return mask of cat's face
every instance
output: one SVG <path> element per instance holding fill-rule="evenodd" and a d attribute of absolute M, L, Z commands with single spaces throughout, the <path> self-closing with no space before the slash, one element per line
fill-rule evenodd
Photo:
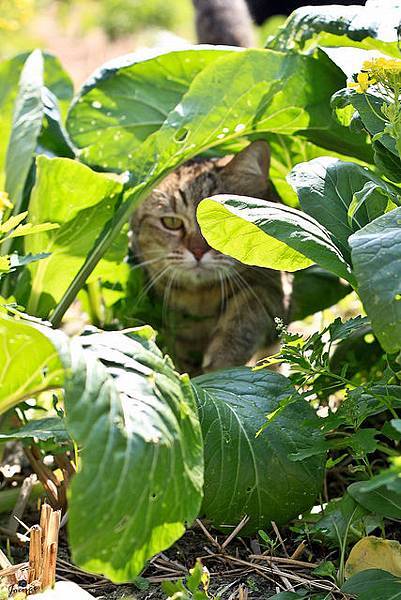
<path fill-rule="evenodd" d="M 235 260 L 216 251 L 209 246 L 201 234 L 196 218 L 196 209 L 201 199 L 218 194 L 227 193 L 264 198 L 268 197 L 269 149 L 267 143 L 260 141 L 253 143 L 232 160 L 224 159 L 213 161 L 192 162 L 182 166 L 166 178 L 145 201 L 133 217 L 130 243 L 137 258 L 143 263 L 156 287 L 167 284 L 183 287 L 188 285 L 204 287 L 228 278 L 238 265 Z"/>

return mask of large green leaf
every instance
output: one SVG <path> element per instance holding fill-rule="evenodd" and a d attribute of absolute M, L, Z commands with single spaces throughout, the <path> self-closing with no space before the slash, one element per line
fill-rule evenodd
<path fill-rule="evenodd" d="M 75 154 L 63 124 L 60 109 L 60 104 L 57 98 L 51 91 L 44 87 L 42 91 L 42 95 L 44 118 L 42 123 L 42 127 L 38 141 L 37 153 L 70 158 L 74 158 Z"/>
<path fill-rule="evenodd" d="M 398 183 L 401 183 L 401 162 L 399 157 L 395 154 L 387 149 L 380 141 L 373 142 L 374 154 L 374 161 L 380 172 L 384 175 L 391 181 Z"/>
<path fill-rule="evenodd" d="M 288 177 L 289 182 L 297 193 L 302 209 L 317 220 L 332 234 L 333 238 L 345 257 L 349 260 L 350 254 L 348 239 L 350 235 L 367 224 L 371 220 L 368 206 L 364 202 L 350 220 L 349 216 L 349 210 L 355 194 L 359 193 L 367 183 L 371 183 L 396 200 L 398 189 L 394 188 L 376 176 L 368 169 L 357 164 L 326 157 L 322 157 L 297 165 Z M 383 207 L 387 204 L 387 197 L 383 194 Z"/>
<path fill-rule="evenodd" d="M 365 7 L 332 5 L 328 6 L 305 6 L 293 12 L 276 36 L 268 41 L 268 47 L 278 50 L 303 49 L 308 51 L 315 46 L 353 46 L 367 50 L 377 50 L 398 57 L 396 25 L 399 21 L 399 6 L 395 3 L 386 1 L 386 5 L 368 2 Z"/>
<path fill-rule="evenodd" d="M 186 376 L 181 377 L 175 372 L 169 359 L 163 356 L 153 342 L 154 333 L 147 327 L 128 335 L 114 332 L 89 335 L 73 342 L 65 365 L 72 374 L 66 382 L 65 399 L 67 427 L 72 437 L 81 447 L 81 468 L 71 485 L 69 507 L 69 534 L 74 560 L 85 569 L 103 574 L 117 582 L 132 580 L 139 574 L 147 560 L 170 545 L 184 533 L 185 523 L 189 523 L 197 516 L 202 496 L 203 476 L 203 451 L 200 427 L 191 387 Z"/>
<path fill-rule="evenodd" d="M 302 320 L 309 316 L 332 306 L 351 292 L 352 288 L 333 274 L 316 266 L 312 266 L 307 269 L 296 272 L 294 276 L 291 305 L 292 309 L 291 314 L 291 320 Z"/>
<path fill-rule="evenodd" d="M 324 156 L 332 156 L 338 158 L 344 158 L 339 154 L 319 147 L 307 141 L 303 137 L 294 135 L 288 136 L 271 134 L 267 136 L 271 151 L 271 166 L 269 175 L 280 198 L 287 205 L 297 207 L 299 204 L 297 195 L 288 181 L 288 176 L 292 170 L 297 164 L 310 161 L 313 159 Z"/>
<path fill-rule="evenodd" d="M 63 382 L 64 371 L 56 349 L 49 339 L 38 330 L 26 322 L 1 315 L 0 321 L 0 414 L 15 406 L 20 402 L 34 396 L 42 391 L 60 388 Z"/>
<path fill-rule="evenodd" d="M 349 495 L 366 509 L 377 514 L 385 517 L 389 519 L 401 520 L 401 495 L 400 491 L 388 489 L 385 484 L 376 486 L 372 490 L 368 482 L 362 482 L 352 483 L 347 489 Z"/>
<path fill-rule="evenodd" d="M 378 218 L 351 236 L 349 240 L 352 251 L 352 259 L 354 270 L 358 285 L 358 291 L 375 333 L 385 351 L 391 353 L 399 351 L 401 347 L 401 293 L 400 272 L 401 250 L 401 208 L 397 208 L 392 211 Z"/>
<path fill-rule="evenodd" d="M 80 158 L 87 163 L 98 165 L 106 169 L 124 169 L 132 158 L 134 150 L 152 133 L 161 127 L 169 112 L 176 106 L 196 75 L 209 64 L 234 50 L 210 47 L 206 49 L 190 49 L 171 52 L 149 51 L 125 56 L 111 61 L 99 69 L 81 89 L 69 112 L 67 124 L 69 133 L 75 145 L 80 151 Z"/>
<path fill-rule="evenodd" d="M 59 417 L 46 417 L 41 419 L 34 419 L 25 424 L 24 426 L 16 430 L 5 433 L 0 433 L 0 440 L 28 440 L 31 442 L 34 440 L 46 441 L 53 440 L 60 444 L 72 441 L 65 427 L 63 419 Z"/>
<path fill-rule="evenodd" d="M 6 61 L 0 63 L 0 174 L 0 189 L 3 189 L 4 181 L 4 173 L 6 152 L 12 126 L 14 107 L 14 103 L 18 93 L 18 84 L 22 69 L 30 53 L 24 53 Z M 71 81 L 58 60 L 52 55 L 48 53 L 43 53 L 44 63 L 44 84 L 57 98 L 64 115 L 67 106 L 73 95 L 73 90 Z"/>
<path fill-rule="evenodd" d="M 45 390 L 64 387 L 65 425 L 68 433 L 79 447 L 79 468 L 70 488 L 69 499 L 69 538 L 75 561 L 86 569 L 101 573 L 118 582 L 133 580 L 153 555 L 169 546 L 184 533 L 185 525 L 197 516 L 202 498 L 203 476 L 203 449 L 201 431 L 193 393 L 187 376 L 178 376 L 169 358 L 162 355 L 154 342 L 155 332 L 147 327 L 124 334 L 115 332 L 91 334 L 70 342 L 66 335 L 36 324 L 0 316 L 0 413 Z M 33 436 L 67 438 L 63 427 L 32 422 L 32 426 L 15 437 Z"/>
<path fill-rule="evenodd" d="M 170 112 L 162 127 L 147 139 L 126 165 L 133 173 L 134 181 L 145 182 L 151 178 L 156 180 L 180 164 L 207 149 L 243 136 L 265 132 L 291 135 L 299 131 L 318 145 L 345 153 L 370 157 L 370 150 L 366 150 L 363 136 L 344 135 L 346 130 L 333 119 L 328 103 L 328 96 L 343 80 L 344 76 L 326 56 L 321 54 L 315 57 L 258 50 L 248 50 L 240 52 L 234 52 L 212 63 L 196 76 L 189 89 L 175 109 Z M 317 79 L 320 83 L 317 90 L 315 85 Z M 208 94 L 203 93 L 208 88 Z"/>
<path fill-rule="evenodd" d="M 197 216 L 203 234 L 212 247 L 247 264 L 288 271 L 295 271 L 309 266 L 314 262 L 352 283 L 354 282 L 350 267 L 347 263 L 327 230 L 312 217 L 298 210 L 263 200 L 238 196 L 220 195 L 213 198 L 203 200 L 198 207 Z"/>
<path fill-rule="evenodd" d="M 372 137 L 383 133 L 385 126 L 384 117 L 381 112 L 382 105 L 387 103 L 384 98 L 370 93 L 359 94 L 354 90 L 348 88 L 338 91 L 332 98 L 332 107 L 338 111 L 342 110 L 347 106 L 351 106 L 357 111 L 357 115 L 363 126 Z M 398 154 L 395 139 L 387 133 L 380 136 L 380 142 L 393 154 L 398 158 Z"/>
<path fill-rule="evenodd" d="M 204 442 L 205 468 L 204 502 L 201 511 L 214 525 L 227 531 L 235 527 L 245 514 L 251 518 L 241 533 L 251 533 L 270 526 L 270 522 L 284 523 L 311 507 L 322 485 L 324 454 L 298 462 L 293 462 L 288 458 L 306 438 L 314 437 L 318 443 L 321 436 L 313 410 L 298 394 L 287 378 L 267 370 L 256 372 L 244 367 L 210 374 L 198 377 L 193 381 L 197 399 Z M 257 433 L 265 423 L 267 416 L 278 410 L 290 397 L 292 400 L 270 423 L 257 438 Z"/>
<path fill-rule="evenodd" d="M 60 158 L 49 159 L 41 155 L 37 160 L 37 179 L 33 190 L 29 207 L 29 220 L 33 224 L 51 221 L 60 225 L 58 229 L 44 232 L 26 239 L 25 250 L 34 254 L 43 251 L 51 253 L 49 257 L 29 266 L 31 280 L 28 307 L 29 312 L 38 316 L 46 316 L 62 296 L 68 285 L 83 263 L 88 253 L 92 248 L 105 225 L 112 217 L 122 189 L 122 184 L 106 175 L 93 172 L 88 167 L 68 159 Z M 110 257 L 111 266 L 105 258 L 103 266 L 107 269 L 114 268 L 117 274 L 122 256 Z"/>
<path fill-rule="evenodd" d="M 19 85 L 19 91 L 16 101 L 12 129 L 6 156 L 6 175 L 5 188 L 14 206 L 16 213 L 20 212 L 25 184 L 32 162 L 42 124 L 44 112 L 42 93 L 44 75 L 43 70 L 43 57 L 40 50 L 35 50 L 28 58 L 21 73 Z"/>
<path fill-rule="evenodd" d="M 368 522 L 371 517 L 367 510 L 352 498 L 349 494 L 345 493 L 340 499 L 334 499 L 330 501 L 324 509 L 323 514 L 314 525 L 314 530 L 322 535 L 326 544 L 331 546 L 347 548 L 351 543 L 356 543 L 366 532 L 368 528 Z"/>
<path fill-rule="evenodd" d="M 161 134 L 155 138 L 158 159 L 163 147 L 168 146 L 169 155 L 178 153 L 186 159 L 210 147 L 246 134 L 261 131 L 290 134 L 300 130 L 314 143 L 347 154 L 368 158 L 372 156 L 361 135 L 349 134 L 344 138 L 344 129 L 332 117 L 329 102 L 330 96 L 345 84 L 345 76 L 324 53 L 316 57 L 286 54 L 266 50 L 226 51 L 222 57 L 214 51 L 198 49 L 167 54 L 127 68 L 127 75 L 123 69 L 114 76 L 113 68 L 106 72 L 111 78 L 99 81 L 100 91 L 94 86 L 86 95 L 97 98 L 91 106 L 88 136 L 86 138 L 88 108 L 85 94 L 81 97 L 83 125 L 79 123 L 80 103 L 73 110 L 68 121 L 70 133 L 81 149 L 81 156 L 90 163 L 107 168 L 136 170 L 136 153 L 132 150 L 152 130 Z M 119 80 L 135 75 L 137 70 L 146 77 L 142 90 L 139 86 L 138 101 L 145 101 L 145 107 L 138 115 L 148 117 L 142 123 L 132 111 L 133 102 L 122 102 Z M 174 96 L 160 94 L 155 108 L 154 90 L 152 89 L 152 107 L 148 106 L 150 99 L 147 80 L 152 72 L 156 72 L 157 80 L 165 84 L 166 76 L 164 64 L 168 66 L 172 80 L 168 86 L 169 90 L 176 79 L 175 72 L 182 81 Z M 118 136 L 118 142 L 104 146 L 103 137 L 95 132 L 106 126 L 105 136 L 107 140 L 110 127 Z M 140 155 L 145 158 L 144 173 L 154 164 L 154 151 L 147 158 L 146 143 Z M 135 140 L 129 124 L 141 125 L 143 130 Z M 199 72 L 192 80 L 189 75 L 182 77 L 182 63 L 187 71 L 193 62 L 192 73 Z M 201 70 L 197 53 L 207 56 L 211 54 L 205 67 Z M 149 110 L 164 112 L 149 125 Z M 119 109 L 110 115 L 110 108 L 118 103 Z M 111 146 L 120 148 L 117 156 Z M 314 84 L 317 79 L 321 83 L 317 89 Z M 82 142 L 76 136 L 82 133 Z"/>
<path fill-rule="evenodd" d="M 384 571 L 376 569 L 369 569 L 356 574 L 347 581 L 342 587 L 342 591 L 347 594 L 350 594 L 358 600 L 401 600 L 401 578 Z"/>
<path fill-rule="evenodd" d="M 238 52 L 232 52 L 208 65 L 194 79 L 189 89 L 175 108 L 168 115 L 162 126 L 145 140 L 133 153 L 131 158 L 122 153 L 120 159 L 122 168 L 130 169 L 133 188 L 125 196 L 125 200 L 117 212 L 112 222 L 72 283 L 52 317 L 53 324 L 57 324 L 82 285 L 82 281 L 87 278 L 137 206 L 160 180 L 179 165 L 206 150 L 246 135 L 266 133 L 288 134 L 301 133 L 317 145 L 370 160 L 371 150 L 365 143 L 365 137 L 348 132 L 333 119 L 328 100 L 332 93 L 344 84 L 344 75 L 325 54 L 319 53 L 315 56 L 306 56 L 262 50 L 246 50 Z M 96 156 L 96 163 L 101 165 L 103 148 L 99 147 Z M 96 149 L 93 145 L 91 152 L 93 157 Z"/>

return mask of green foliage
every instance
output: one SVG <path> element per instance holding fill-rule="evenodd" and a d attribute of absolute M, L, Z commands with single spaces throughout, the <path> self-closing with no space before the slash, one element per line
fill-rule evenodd
<path fill-rule="evenodd" d="M 211 245 L 218 250 L 248 264 L 264 267 L 280 269 L 293 272 L 309 266 L 315 262 L 321 266 L 353 284 L 354 279 L 351 273 L 351 265 L 347 263 L 342 253 L 337 240 L 332 237 L 327 229 L 312 217 L 301 211 L 259 199 L 236 196 L 223 195 L 203 200 L 198 207 L 197 216 L 203 234 Z"/>
<path fill-rule="evenodd" d="M 59 356 L 51 341 L 44 336 L 37 328 L 24 322 L 0 315 L 0 334 L 2 342 L 0 348 L 1 380 L 2 384 L 0 388 L 0 414 L 4 413 L 24 400 L 34 396 L 43 391 L 59 389 L 63 384 L 64 374 Z M 29 371 L 26 370 L 27 358 L 29 355 Z"/>
<path fill-rule="evenodd" d="M 148 27 L 156 27 L 170 29 L 177 29 L 177 21 L 181 24 L 183 17 L 182 12 L 190 19 L 190 5 L 188 0 L 179 0 L 175 2 L 166 2 L 162 0 L 103 0 L 100 8 L 99 23 L 111 39 L 113 39 L 123 36 L 135 34 Z"/>
<path fill-rule="evenodd" d="M 57 228 L 58 224 L 46 223 L 38 223 L 35 225 L 31 223 L 22 223 L 28 215 L 27 211 L 21 213 L 4 220 L 3 217 L 7 209 L 14 207 L 8 200 L 8 195 L 0 191 L 0 279 L 6 274 L 10 273 L 19 267 L 24 267 L 30 263 L 48 257 L 46 253 L 28 254 L 23 256 L 15 252 L 8 254 L 7 250 L 11 245 L 13 240 L 17 238 L 21 238 Z"/>
<path fill-rule="evenodd" d="M 394 600 L 401 597 L 401 579 L 387 572 L 375 569 L 370 569 L 356 574 L 347 581 L 342 587 L 342 591 L 353 596 L 358 600 L 370 600 L 375 597 L 385 600 Z"/>
<path fill-rule="evenodd" d="M 0 434 L 0 440 L 26 440 L 30 442 L 35 440 L 44 441 L 52 440 L 60 444 L 72 441 L 65 427 L 63 420 L 58 417 L 47 417 L 42 419 L 35 419 L 27 423 L 17 430 Z"/>
<path fill-rule="evenodd" d="M 306 162 L 318 157 L 329 154 L 334 157 L 341 158 L 346 158 L 337 152 L 327 150 L 307 141 L 301 136 L 291 136 L 279 134 L 269 134 L 266 139 L 268 140 L 271 151 L 271 160 L 270 177 L 280 198 L 285 204 L 295 207 L 299 206 L 298 196 L 288 181 L 287 176 L 298 163 Z"/>
<path fill-rule="evenodd" d="M 82 449 L 80 453 L 81 467 L 71 486 L 69 532 L 72 548 L 77 561 L 90 571 L 103 572 L 118 582 L 133 579 L 139 574 L 146 560 L 168 546 L 184 532 L 184 522 L 193 520 L 198 512 L 202 496 L 203 470 L 203 452 L 199 421 L 191 387 L 186 377 L 175 373 L 169 360 L 160 353 L 153 340 L 154 334 L 148 327 L 127 335 L 115 332 L 88 335 L 70 342 L 61 332 L 0 316 L 1 336 L 5 343 L 1 364 L 6 375 L 2 377 L 0 404 L 3 412 L 44 390 L 64 389 L 67 432 Z M 17 360 L 20 353 L 29 353 L 30 362 Z M 38 423 L 37 437 L 44 439 Z M 81 520 L 85 514 L 85 528 Z"/>
<path fill-rule="evenodd" d="M 19 92 L 16 100 L 13 121 L 13 125 L 6 157 L 6 172 L 5 189 L 11 198 L 16 212 L 20 212 L 25 184 L 31 165 L 41 128 L 44 112 L 42 96 L 43 80 L 43 57 L 40 51 L 36 50 L 27 59 L 22 70 L 19 85 Z"/>
<path fill-rule="evenodd" d="M 148 152 L 157 148 L 160 165 L 156 170 L 165 169 L 163 162 L 178 152 L 174 165 L 169 165 L 170 169 L 206 149 L 251 133 L 266 132 L 291 135 L 301 131 L 307 139 L 322 147 L 369 160 L 371 155 L 362 135 L 353 134 L 344 139 L 344 129 L 333 118 L 328 105 L 329 98 L 344 82 L 344 74 L 322 53 L 316 57 L 280 53 L 264 50 L 230 51 L 216 60 L 216 51 L 210 51 L 215 59 L 211 61 L 191 80 L 188 75 L 178 81 L 178 93 L 182 98 L 175 97 L 177 109 L 170 109 L 171 93 L 166 97 L 166 114 L 163 126 L 159 115 L 160 126 L 155 134 L 146 141 L 139 156 L 135 151 L 131 158 L 122 150 L 119 165 L 111 164 L 103 154 L 104 149 L 101 136 L 92 136 L 85 145 L 88 149 L 80 149 L 84 157 L 91 151 L 89 163 L 102 165 L 105 161 L 109 168 L 129 169 L 142 178 L 153 165 L 153 154 L 147 158 Z M 194 73 L 198 62 L 192 55 L 190 49 L 147 60 L 142 67 L 134 55 L 126 66 L 119 68 L 119 62 L 99 74 L 100 91 L 95 93 L 101 106 L 91 113 L 93 121 L 91 131 L 104 124 L 102 89 L 107 90 L 108 102 L 118 95 L 118 85 L 126 73 L 130 81 L 139 70 L 145 74 L 152 72 L 161 59 L 165 67 L 156 67 L 156 81 L 166 78 L 165 68 L 177 70 L 177 75 L 182 73 L 182 56 L 185 70 Z M 124 121 L 133 119 L 130 108 L 120 102 L 120 110 L 114 116 L 124 131 Z M 72 136 L 76 135 L 75 118 L 86 118 L 88 108 L 84 100 L 82 114 L 79 103 L 74 110 L 74 119 L 70 125 Z M 153 121 L 154 111 L 145 95 L 144 119 Z M 227 112 L 225 102 L 232 97 L 239 98 L 234 109 Z M 91 80 L 82 93 L 95 94 Z M 320 81 L 319 90 L 312 84 L 317 77 Z M 141 91 L 146 94 L 146 78 Z M 210 94 L 203 94 L 206 85 Z M 167 88 L 173 88 L 174 78 Z M 163 93 L 158 101 L 157 107 L 164 97 Z M 111 81 L 102 83 L 105 76 Z"/>
<path fill-rule="evenodd" d="M 340 499 L 336 499 L 330 502 L 325 509 L 323 515 L 314 526 L 314 532 L 318 535 L 320 534 L 328 545 L 337 547 L 341 549 L 343 557 L 348 546 L 367 535 L 380 524 L 380 519 L 374 518 L 366 509 L 353 499 L 348 492 Z"/>
<path fill-rule="evenodd" d="M 355 272 L 359 282 L 359 293 L 370 318 L 374 329 L 383 347 L 387 352 L 392 353 L 399 351 L 401 347 L 400 335 L 401 331 L 401 313 L 398 263 L 401 250 L 400 246 L 401 240 L 400 234 L 401 208 L 397 208 L 379 217 L 355 234 L 350 239 L 350 245 L 352 249 L 352 258 Z M 386 310 L 383 314 L 383 306 L 386 306 Z"/>
<path fill-rule="evenodd" d="M 198 560 L 186 579 L 185 582 L 181 580 L 175 583 L 169 582 L 165 582 L 162 584 L 162 588 L 166 595 L 168 595 L 168 600 L 219 600 L 220 597 L 208 595 L 208 589 L 210 580 L 210 576 L 208 570 L 202 566 L 201 562 Z"/>
<path fill-rule="evenodd" d="M 317 445 L 322 438 L 313 411 L 284 376 L 268 371 L 253 372 L 246 368 L 239 368 L 197 377 L 194 382 L 205 448 L 205 478 L 204 497 L 201 513 L 216 526 L 228 533 L 228 526 L 237 524 L 246 514 L 251 518 L 242 530 L 242 534 L 250 534 L 270 526 L 271 521 L 285 523 L 311 507 L 321 489 L 325 451 L 301 462 L 292 462 L 288 457 L 308 440 Z M 265 431 L 257 435 L 267 415 L 272 415 L 279 412 Z"/>
<path fill-rule="evenodd" d="M 399 520 L 401 513 L 401 486 L 398 473 L 398 477 L 384 483 L 381 475 L 366 482 L 365 481 L 353 483 L 348 489 L 348 493 L 362 506 L 368 510 L 386 518 Z"/>
<path fill-rule="evenodd" d="M 304 319 L 308 316 L 333 306 L 352 291 L 351 286 L 331 273 L 315 265 L 307 269 L 296 271 L 293 282 L 292 301 L 291 319 L 295 321 Z"/>
<path fill-rule="evenodd" d="M 0 64 L 0 160 L 9 141 L 5 183 L 16 205 L 13 213 L 2 195 L 3 272 L 13 259 L 24 269 L 21 278 L 7 276 L 0 316 L 0 412 L 5 413 L 51 390 L 64 399 L 65 421 L 48 415 L 2 437 L 66 443 L 71 438 L 80 461 L 69 492 L 69 537 L 75 562 L 120 582 L 135 578 L 152 555 L 170 546 L 199 513 L 208 516 L 217 527 L 236 525 L 246 512 L 251 518 L 242 533 L 262 531 L 269 546 L 268 522 L 284 523 L 311 507 L 321 488 L 325 465 L 340 468 L 346 495 L 331 500 L 314 522 L 300 521 L 296 526 L 341 552 L 334 560 L 339 584 L 343 582 L 347 544 L 401 514 L 399 466 L 400 416 L 400 358 L 383 352 L 398 352 L 401 329 L 398 242 L 401 166 L 398 97 L 362 88 L 359 79 L 345 91 L 346 76 L 334 61 L 343 65 L 346 55 L 340 46 L 380 49 L 398 57 L 393 9 L 382 16 L 372 0 L 355 20 L 355 7 L 322 9 L 306 7 L 292 16 L 267 50 L 195 49 L 130 56 L 102 67 L 78 93 L 63 124 L 72 85 L 55 58 L 35 53 Z M 298 289 L 311 285 L 295 309 L 303 316 L 339 300 L 352 287 L 363 302 L 368 316 L 335 321 L 306 337 L 290 333 L 278 323 L 283 344 L 280 352 L 268 362 L 288 365 L 289 377 L 246 367 L 199 377 L 191 384 L 156 347 L 149 327 L 121 332 L 92 331 L 70 342 L 64 334 L 22 315 L 13 298 L 30 312 L 58 324 L 80 291 L 95 323 L 124 327 L 139 317 L 146 321 L 158 310 L 141 296 L 142 276 L 130 278 L 125 258 L 127 219 L 158 182 L 182 163 L 199 155 L 214 156 L 237 151 L 252 139 L 267 139 L 273 147 L 272 182 L 283 196 L 284 204 L 231 196 L 203 200 L 198 214 L 204 235 L 214 247 L 248 264 L 299 272 Z M 171 584 L 167 592 L 173 599 L 209 599 L 208 576 L 198 564 L 185 583 Z M 349 580 L 343 589 L 365 599 L 368 576 Z M 377 572 L 384 590 L 400 584 Z M 357 354 L 370 335 L 376 351 Z M 317 44 L 337 46 L 336 53 L 322 52 Z M 345 358 L 352 349 L 356 361 L 350 366 Z M 327 415 L 317 417 L 313 409 L 325 407 Z M 308 597 L 301 592 L 280 597 Z M 27 206 L 30 223 L 22 224 Z M 136 298 L 125 297 L 129 288 Z"/>
<path fill-rule="evenodd" d="M 380 0 L 368 0 L 366 7 L 333 5 L 328 7 L 318 6 L 306 6 L 293 12 L 277 35 L 268 41 L 267 47 L 278 50 L 296 49 L 300 51 L 309 51 L 317 46 L 342 47 L 350 46 L 366 50 L 378 50 L 396 57 L 399 56 L 395 23 L 399 22 L 399 3 L 395 0 L 386 1 L 384 19 L 377 18 L 377 10 L 384 7 Z"/>
<path fill-rule="evenodd" d="M 349 260 L 350 254 L 348 239 L 350 235 L 384 212 L 390 199 L 393 204 L 399 203 L 401 199 L 398 195 L 398 189 L 389 185 L 366 168 L 353 163 L 323 157 L 304 163 L 298 164 L 287 178 L 298 196 L 301 207 L 307 214 L 313 217 L 326 227 L 341 250 L 345 258 Z M 378 207 L 378 212 L 372 212 L 375 206 L 366 197 L 367 193 L 366 189 L 368 185 L 383 192 L 378 199 L 383 201 Z"/>
<path fill-rule="evenodd" d="M 114 178 L 100 173 L 95 173 L 83 165 L 69 159 L 40 156 L 37 161 L 37 175 L 29 207 L 29 217 L 33 225 L 51 218 L 57 225 L 57 229 L 44 231 L 26 241 L 25 246 L 26 250 L 34 254 L 44 249 L 50 254 L 47 258 L 29 268 L 29 284 L 19 286 L 21 291 L 17 290 L 17 298 L 26 304 L 30 313 L 45 318 L 61 298 L 69 283 L 74 277 L 108 221 L 113 208 L 119 201 L 123 185 Z M 118 270 L 124 272 L 127 265 L 119 265 L 124 255 L 125 249 L 123 245 L 122 255 L 117 251 L 117 258 L 111 253 L 102 261 L 93 277 L 106 276 L 112 270 L 118 275 Z"/>
<path fill-rule="evenodd" d="M 155 51 L 148 51 L 148 57 L 142 53 L 115 60 L 99 70 L 81 89 L 69 112 L 67 123 L 68 130 L 73 142 L 80 153 L 80 158 L 89 164 L 109 170 L 122 170 L 130 167 L 135 150 L 153 133 L 162 126 L 169 112 L 175 108 L 195 77 L 210 64 L 222 57 L 230 55 L 232 50 L 212 49 L 191 50 L 162 53 Z M 161 91 L 155 95 L 155 88 Z"/>
<path fill-rule="evenodd" d="M 0 64 L 0 106 L 1 110 L 0 115 L 0 188 L 4 188 L 5 161 L 8 144 L 13 122 L 14 104 L 18 94 L 19 81 L 24 64 L 30 54 L 25 53 L 17 56 Z M 72 98 L 73 92 L 71 80 L 63 69 L 58 59 L 48 53 L 43 53 L 43 79 L 44 85 L 58 100 L 61 113 L 64 114 L 69 103 Z M 35 72 L 31 74 L 27 73 L 27 77 L 32 77 L 37 81 L 42 78 L 39 54 L 37 52 L 30 67 L 35 68 Z M 9 168 L 13 168 L 12 163 Z"/>
<path fill-rule="evenodd" d="M 64 364 L 73 375 L 66 380 L 65 393 L 66 423 L 71 436 L 82 448 L 81 454 L 82 466 L 71 487 L 69 534 L 75 560 L 90 571 L 103 572 L 115 581 L 127 581 L 138 575 L 147 559 L 168 546 L 183 534 L 185 521 L 190 522 L 197 516 L 202 495 L 203 473 L 203 453 L 199 422 L 191 388 L 186 377 L 181 378 L 175 373 L 169 360 L 163 357 L 153 341 L 154 334 L 148 327 L 128 335 L 112 332 L 84 336 L 80 342 L 73 343 Z M 93 464 L 98 464 L 97 472 L 93 471 Z M 85 514 L 85 528 L 81 521 Z M 98 465 L 99 453 L 103 460 Z"/>

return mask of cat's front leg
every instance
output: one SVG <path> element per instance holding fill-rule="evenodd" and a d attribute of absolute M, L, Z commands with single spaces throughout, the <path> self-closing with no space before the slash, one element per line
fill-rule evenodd
<path fill-rule="evenodd" d="M 202 368 L 204 372 L 208 372 L 220 369 L 247 364 L 257 351 L 273 343 L 277 336 L 274 318 L 283 316 L 281 297 L 276 299 L 267 297 L 265 289 L 255 288 L 251 291 L 242 291 L 236 294 L 228 300 L 226 308 L 219 320 L 216 329 L 203 357 Z"/>

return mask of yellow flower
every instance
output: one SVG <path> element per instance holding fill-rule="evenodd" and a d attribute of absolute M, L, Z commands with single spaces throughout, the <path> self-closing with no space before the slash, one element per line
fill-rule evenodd
<path fill-rule="evenodd" d="M 399 100 L 401 89 L 401 60 L 397 59 L 383 58 L 376 58 L 363 63 L 363 70 L 370 77 L 374 79 L 383 92 L 384 92 L 388 99 Z"/>
<path fill-rule="evenodd" d="M 0 191 L 0 212 L 4 211 L 4 209 L 8 208 L 12 208 L 13 206 L 9 199 L 9 197 L 7 193 L 3 191 Z"/>
<path fill-rule="evenodd" d="M 370 86 L 375 83 L 375 80 L 369 76 L 369 74 L 364 72 L 360 72 L 357 76 L 357 82 L 348 82 L 347 87 L 355 89 L 357 93 L 365 93 Z"/>
<path fill-rule="evenodd" d="M 396 74 L 401 73 L 401 60 L 397 59 L 376 58 L 369 61 L 365 61 L 363 64 L 363 71 L 366 71 L 371 74 L 380 73 Z"/>

